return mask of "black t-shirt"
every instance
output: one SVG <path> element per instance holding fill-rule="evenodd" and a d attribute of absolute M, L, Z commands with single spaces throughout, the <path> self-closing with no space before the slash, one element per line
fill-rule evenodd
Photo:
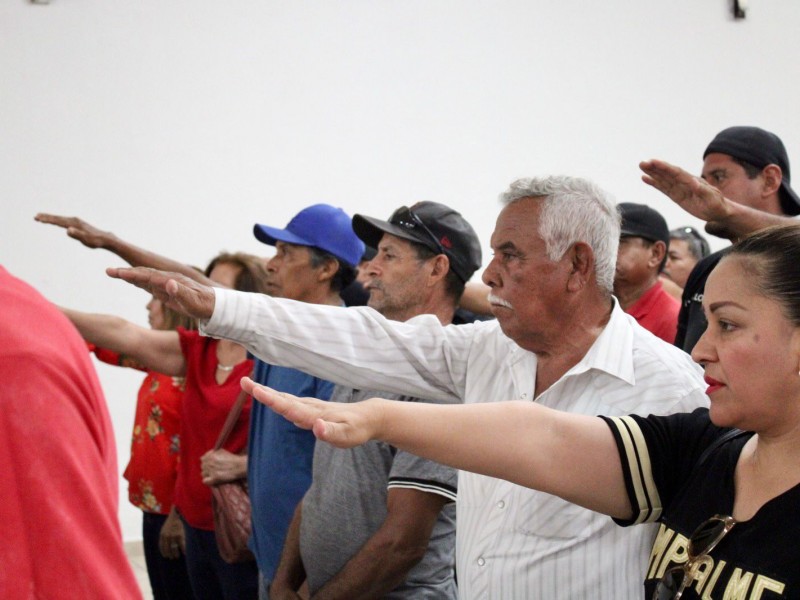
<path fill-rule="evenodd" d="M 624 525 L 656 521 L 661 523 L 645 576 L 645 598 L 649 600 L 657 583 L 666 569 L 685 563 L 687 540 L 697 526 L 716 514 L 731 515 L 735 496 L 734 472 L 741 450 L 752 434 L 737 437 L 715 448 L 697 465 L 702 453 L 727 431 L 716 427 L 709 421 L 707 409 L 698 409 L 692 413 L 667 416 L 605 418 L 615 436 L 622 460 L 627 489 L 636 514 L 628 521 L 617 521 Z M 748 521 L 737 523 L 703 562 L 698 576 L 682 596 L 686 600 L 700 598 L 720 599 L 725 598 L 800 598 L 800 516 L 797 509 L 800 504 L 800 484 L 768 502 Z"/>
<path fill-rule="evenodd" d="M 727 253 L 728 249 L 724 249 L 708 256 L 698 262 L 693 269 L 690 274 L 683 292 L 678 320 L 678 328 L 674 344 L 689 354 L 706 329 L 707 323 L 702 307 L 702 302 L 707 278 L 723 256 Z"/>

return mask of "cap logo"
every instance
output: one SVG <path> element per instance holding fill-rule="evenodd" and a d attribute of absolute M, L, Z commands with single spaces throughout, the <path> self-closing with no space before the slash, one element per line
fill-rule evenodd
<path fill-rule="evenodd" d="M 448 248 L 448 249 L 452 249 L 452 243 L 449 238 L 445 235 L 445 236 L 441 237 L 439 241 L 442 246 Z"/>

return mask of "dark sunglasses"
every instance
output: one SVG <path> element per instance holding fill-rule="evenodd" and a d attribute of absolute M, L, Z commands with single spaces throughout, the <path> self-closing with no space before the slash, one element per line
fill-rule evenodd
<path fill-rule="evenodd" d="M 697 577 L 694 571 L 700 560 L 709 554 L 733 527 L 737 523 L 732 516 L 715 515 L 697 527 L 690 537 L 687 550 L 688 560 L 681 566 L 673 567 L 667 571 L 656 586 L 652 600 L 679 600 L 685 591 Z"/>
<path fill-rule="evenodd" d="M 429 239 L 434 245 L 439 254 L 445 254 L 445 251 L 438 239 L 414 212 L 409 207 L 401 207 L 394 212 L 390 218 L 389 223 L 411 230 L 421 230 Z"/>

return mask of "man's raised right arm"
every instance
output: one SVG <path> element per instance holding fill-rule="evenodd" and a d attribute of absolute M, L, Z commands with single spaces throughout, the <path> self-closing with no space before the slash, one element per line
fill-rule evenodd
<path fill-rule="evenodd" d="M 433 315 L 423 315 L 407 323 L 389 321 L 367 307 L 351 308 L 327 306 L 270 297 L 260 294 L 204 286 L 181 275 L 142 268 L 107 269 L 109 276 L 121 279 L 148 291 L 171 308 L 199 320 L 201 333 L 242 344 L 254 355 L 271 364 L 299 369 L 319 378 L 354 387 L 405 393 L 449 403 L 460 401 L 463 396 L 467 359 L 472 341 L 469 325 L 445 328 Z"/>
<path fill-rule="evenodd" d="M 134 267 L 147 267 L 164 271 L 179 273 L 201 283 L 208 285 L 215 285 L 211 280 L 191 266 L 136 246 L 107 231 L 103 231 L 77 217 L 68 217 L 43 213 L 38 213 L 34 218 L 39 222 L 54 225 L 65 229 L 68 236 L 79 241 L 85 246 L 92 249 L 102 249 L 112 252 Z"/>
<path fill-rule="evenodd" d="M 702 179 L 694 176 L 679 167 L 660 160 L 642 161 L 639 165 L 644 174 L 642 178 L 645 183 L 657 189 L 690 214 L 706 222 L 705 229 L 709 234 L 735 241 L 752 233 L 773 225 L 795 224 L 795 220 L 789 217 L 772 214 L 743 205 L 727 198 L 718 190 Z"/>
<path fill-rule="evenodd" d="M 110 277 L 120 279 L 149 292 L 156 298 L 171 308 L 181 313 L 197 319 L 209 319 L 213 313 L 215 305 L 215 293 L 213 287 L 198 282 L 180 273 L 161 271 L 155 269 L 142 267 L 132 268 L 110 268 L 105 271 Z"/>

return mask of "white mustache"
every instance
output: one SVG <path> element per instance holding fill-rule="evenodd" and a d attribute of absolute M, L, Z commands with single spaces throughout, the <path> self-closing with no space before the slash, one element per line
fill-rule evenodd
<path fill-rule="evenodd" d="M 509 309 L 513 309 L 513 306 L 508 302 L 490 293 L 489 293 L 487 297 L 488 302 L 492 305 L 498 305 Z"/>

